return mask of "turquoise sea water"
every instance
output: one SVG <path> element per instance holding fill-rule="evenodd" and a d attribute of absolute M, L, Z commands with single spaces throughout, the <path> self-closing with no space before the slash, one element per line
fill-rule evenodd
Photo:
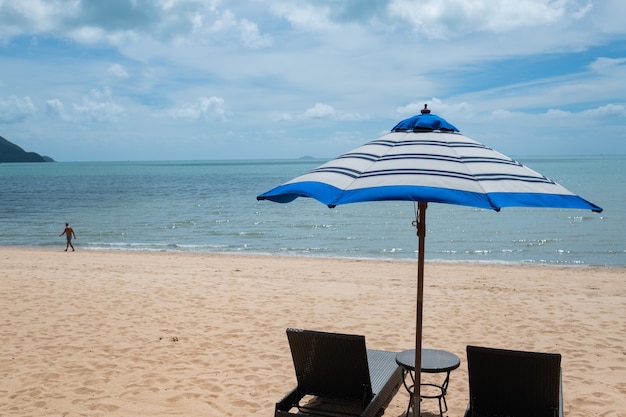
<path fill-rule="evenodd" d="M 131 250 L 282 254 L 334 257 L 416 259 L 417 238 L 413 227 L 414 207 L 411 202 L 381 202 L 352 204 L 330 209 L 315 200 L 301 198 L 287 205 L 255 200 L 257 195 L 321 164 L 323 160 L 247 160 L 243 161 L 191 161 L 0 164 L 0 246 L 64 248 L 64 237 L 59 237 L 67 220 L 77 232 L 76 250 Z M 604 208 L 601 214 L 578 210 L 510 208 L 499 212 L 431 203 L 427 212 L 426 260 L 444 261 L 499 262 L 547 264 L 626 266 L 626 156 L 594 157 L 519 157 L 518 160 Z"/>

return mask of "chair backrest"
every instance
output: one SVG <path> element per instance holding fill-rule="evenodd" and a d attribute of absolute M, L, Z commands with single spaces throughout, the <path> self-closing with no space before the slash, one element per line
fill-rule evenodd
<path fill-rule="evenodd" d="M 560 367 L 561 355 L 557 354 L 506 350 L 472 346 L 467 346 L 467 358 L 469 379 L 470 405 L 473 416 L 551 417 L 559 415 L 561 380 Z"/>
<path fill-rule="evenodd" d="M 364 336 L 322 332 L 289 328 L 287 334 L 291 351 L 298 384 L 297 390 L 302 394 L 349 400 L 360 401 L 364 404 L 369 403 L 373 397 Z"/>

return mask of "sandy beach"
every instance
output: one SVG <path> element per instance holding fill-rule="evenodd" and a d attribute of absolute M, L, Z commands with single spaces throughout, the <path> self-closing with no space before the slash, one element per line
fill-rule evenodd
<path fill-rule="evenodd" d="M 368 348 L 398 351 L 414 347 L 415 330 L 416 264 L 411 262 L 305 258 L 297 257 L 87 251 L 65 252 L 58 250 L 0 248 L 0 341 L 0 416 L 272 416 L 275 403 L 296 384 L 285 329 L 291 327 L 365 335 Z M 467 367 L 465 349 L 468 344 L 513 349 L 561 353 L 562 357 L 565 416 L 626 416 L 626 268 L 617 268 L 442 264 L 426 263 L 423 346 L 448 350 L 461 357 L 461 367 L 452 372 L 448 394 L 449 416 L 462 416 L 468 401 Z M 401 388 L 384 415 L 398 417 L 404 414 L 409 395 Z M 422 407 L 425 416 L 438 410 L 436 400 L 424 401 Z"/>

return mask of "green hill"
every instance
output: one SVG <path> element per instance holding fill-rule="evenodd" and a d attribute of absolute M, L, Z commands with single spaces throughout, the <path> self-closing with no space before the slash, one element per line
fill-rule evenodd
<path fill-rule="evenodd" d="M 0 163 L 3 162 L 53 162 L 52 158 L 46 156 L 42 156 L 34 152 L 26 152 L 20 147 L 0 136 Z"/>

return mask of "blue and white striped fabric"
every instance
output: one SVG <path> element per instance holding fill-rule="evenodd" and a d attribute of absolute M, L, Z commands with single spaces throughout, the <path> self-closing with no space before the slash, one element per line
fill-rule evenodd
<path fill-rule="evenodd" d="M 503 207 L 540 207 L 588 209 L 598 212 L 603 211 L 600 207 L 578 196 L 540 174 L 505 156 L 455 131 L 414 129 L 410 130 L 395 130 L 286 183 L 258 196 L 257 199 L 285 203 L 300 197 L 311 197 L 331 207 L 343 204 L 369 201 L 402 200 L 453 204 L 498 210 Z"/>

